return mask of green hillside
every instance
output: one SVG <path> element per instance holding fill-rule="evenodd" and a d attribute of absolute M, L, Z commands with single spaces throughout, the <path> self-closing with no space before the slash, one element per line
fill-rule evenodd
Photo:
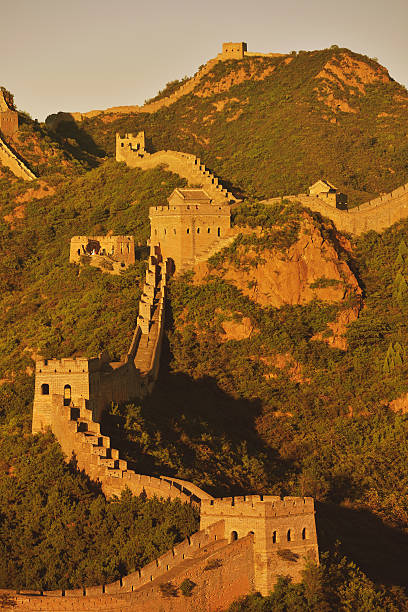
<path fill-rule="evenodd" d="M 109 155 L 114 155 L 115 132 L 134 132 L 145 129 L 149 151 L 171 149 L 193 153 L 200 157 L 210 169 L 237 192 L 261 198 L 302 192 L 318 178 L 324 177 L 349 194 L 351 203 L 359 203 L 381 192 L 389 191 L 408 180 L 408 150 L 406 140 L 406 128 L 408 116 L 408 94 L 406 89 L 391 79 L 386 70 L 375 61 L 345 49 L 332 48 L 319 51 L 301 52 L 278 58 L 249 58 L 219 62 L 202 80 L 192 93 L 183 97 L 169 107 L 165 107 L 152 114 L 144 113 L 125 115 L 103 114 L 78 124 L 81 131 L 89 135 L 97 145 Z M 61 132 L 74 129 L 72 124 L 60 125 Z"/>

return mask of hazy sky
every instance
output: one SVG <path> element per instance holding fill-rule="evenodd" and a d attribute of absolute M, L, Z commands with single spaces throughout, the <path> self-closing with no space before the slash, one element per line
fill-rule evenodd
<path fill-rule="evenodd" d="M 189 0 L 66 0 L 0 0 L 0 84 L 14 92 L 17 106 L 42 121 L 50 113 L 61 111 L 84 111 L 118 105 L 141 104 L 171 80 L 193 74 L 199 65 L 219 53 L 223 41 L 247 41 L 249 51 L 284 52 L 319 49 L 335 44 L 375 57 L 388 68 L 391 76 L 408 86 L 408 0 Z"/>

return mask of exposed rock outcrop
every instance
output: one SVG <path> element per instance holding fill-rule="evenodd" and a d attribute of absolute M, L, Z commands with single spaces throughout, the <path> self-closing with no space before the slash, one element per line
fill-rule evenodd
<path fill-rule="evenodd" d="M 316 299 L 331 303 L 345 303 L 345 308 L 341 310 L 336 320 L 328 325 L 332 334 L 322 333 L 315 338 L 326 341 L 332 346 L 345 349 L 346 343 L 343 335 L 348 324 L 357 318 L 361 306 L 362 292 L 357 279 L 346 261 L 342 258 L 344 251 L 337 241 L 328 239 L 307 213 L 302 215 L 298 237 L 289 248 L 284 251 L 279 249 L 261 246 L 262 230 L 258 231 L 259 244 L 239 245 L 230 257 L 227 249 L 222 264 L 215 269 L 205 262 L 195 269 L 195 282 L 201 283 L 208 273 L 219 276 L 236 286 L 242 293 L 261 306 L 273 306 L 279 308 L 285 305 L 305 305 Z M 236 328 L 229 333 L 239 333 Z M 353 302 L 348 306 L 347 301 Z"/>

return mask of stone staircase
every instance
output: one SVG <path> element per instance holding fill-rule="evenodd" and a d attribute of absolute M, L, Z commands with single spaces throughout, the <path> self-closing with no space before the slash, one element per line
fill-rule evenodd
<path fill-rule="evenodd" d="M 156 294 L 154 299 L 153 310 L 151 318 L 149 333 L 141 335 L 134 359 L 135 366 L 140 372 L 143 375 L 147 374 L 151 369 L 151 364 L 160 331 L 160 311 L 157 294 L 159 293 L 160 289 L 156 289 Z"/>
<path fill-rule="evenodd" d="M 184 502 L 199 504 L 200 498 L 196 495 L 200 490 L 194 485 L 194 493 L 188 490 L 188 483 L 180 484 L 164 478 L 159 478 L 139 474 L 129 468 L 126 460 L 120 458 L 119 451 L 111 446 L 111 437 L 101 434 L 100 423 L 93 420 L 92 411 L 84 399 L 78 406 L 72 405 L 65 407 L 62 396 L 53 396 L 54 414 L 52 431 L 60 442 L 64 453 L 69 457 L 74 454 L 79 470 L 85 470 L 89 477 L 100 482 L 104 493 L 108 496 L 116 495 L 120 496 L 122 490 L 128 487 L 133 494 L 138 495 L 144 491 L 148 497 L 155 496 L 164 498 L 179 499 Z M 204 498 L 212 497 L 206 493 L 202 492 Z"/>
<path fill-rule="evenodd" d="M 191 154 L 176 151 L 168 150 L 159 151 L 155 153 L 149 153 L 144 150 L 133 150 L 129 141 L 132 137 L 127 135 L 123 138 L 117 135 L 116 158 L 117 161 L 124 161 L 128 167 L 135 168 L 139 168 L 144 170 L 154 168 L 160 165 L 164 165 L 171 171 L 186 179 L 190 186 L 201 186 L 216 203 L 238 202 L 237 198 L 222 185 L 217 177 L 207 169 L 205 165 L 201 163 L 201 159 Z"/>

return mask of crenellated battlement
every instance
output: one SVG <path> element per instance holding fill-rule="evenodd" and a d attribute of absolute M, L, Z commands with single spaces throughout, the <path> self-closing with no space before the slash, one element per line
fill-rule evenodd
<path fill-rule="evenodd" d="M 48 360 L 44 359 L 40 359 L 36 361 L 36 374 L 71 373 L 81 373 L 95 371 L 100 368 L 103 362 L 100 357 L 90 359 L 83 357 L 79 357 L 75 358 L 70 358 L 52 359 Z"/>
<path fill-rule="evenodd" d="M 213 500 L 202 500 L 202 514 L 208 514 L 246 516 L 252 516 L 289 517 L 295 515 L 309 514 L 314 512 L 314 499 L 309 497 L 304 498 L 298 497 L 284 497 L 264 495 L 249 495 L 249 496 L 222 498 L 217 498 Z"/>

